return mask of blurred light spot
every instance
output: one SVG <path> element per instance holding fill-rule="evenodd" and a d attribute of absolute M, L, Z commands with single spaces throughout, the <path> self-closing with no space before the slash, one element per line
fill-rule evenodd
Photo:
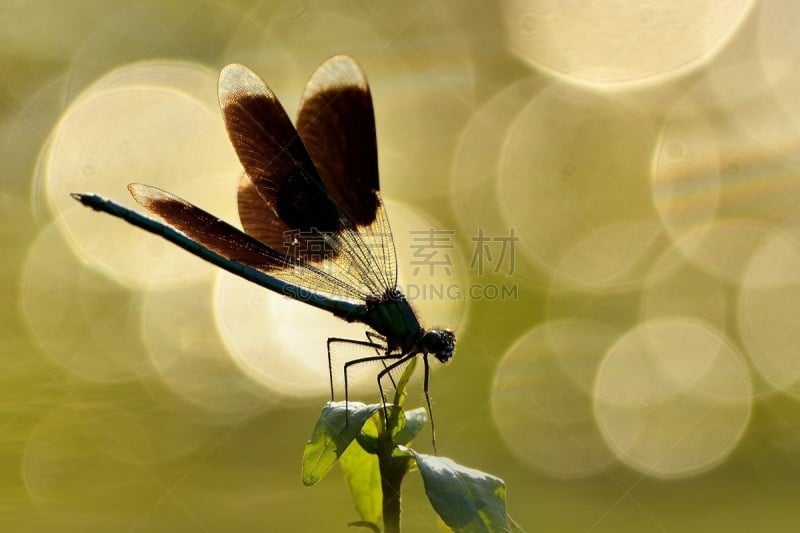
<path fill-rule="evenodd" d="M 797 312 L 797 304 L 800 294 L 800 242 L 796 231 L 775 232 L 767 238 L 746 267 L 741 286 L 738 304 L 738 325 L 740 336 L 751 360 L 759 372 L 772 387 L 785 391 L 796 398 L 800 398 L 800 360 L 796 350 L 800 343 L 800 319 Z"/>
<path fill-rule="evenodd" d="M 692 264 L 676 248 L 669 248 L 651 265 L 641 291 L 641 315 L 643 320 L 681 316 L 687 318 L 694 318 L 702 320 L 720 330 L 725 329 L 729 315 L 730 303 L 727 291 L 728 287 L 718 278 Z"/>
<path fill-rule="evenodd" d="M 638 228 L 647 228 L 655 219 L 649 199 L 650 192 L 641 178 L 646 173 L 655 138 L 655 128 L 651 117 L 620 100 L 594 95 L 559 85 L 552 85 L 537 94 L 518 115 L 506 138 L 499 169 L 498 193 L 506 223 L 516 229 L 521 240 L 519 249 L 551 275 L 579 241 L 594 233 L 596 241 L 585 241 L 594 246 L 610 236 L 600 230 L 616 223 L 644 224 Z M 650 229 L 619 234 L 613 237 L 619 250 L 639 253 L 650 239 Z M 589 280 L 593 285 L 607 283 L 603 270 L 594 274 L 587 269 L 581 276 L 601 276 L 599 280 Z M 595 250 L 602 256 L 608 252 Z M 608 263 L 608 257 L 599 260 Z"/>
<path fill-rule="evenodd" d="M 0 195 L 0 241 L 3 247 L 3 259 L 0 263 L 0 284 L 5 287 L 18 287 L 18 279 L 27 253 L 38 233 L 35 223 L 32 217 L 30 205 L 23 194 L 13 194 L 2 191 Z M 0 317 L 4 313 L 15 314 L 19 311 L 7 305 L 0 309 Z M 9 298 L 5 301 L 10 302 L 13 298 Z"/>
<path fill-rule="evenodd" d="M 653 202 L 666 230 L 674 239 L 694 228 L 708 224 L 715 216 L 720 193 L 720 156 L 717 140 L 701 108 L 688 98 L 682 98 L 671 111 L 660 134 L 652 162 L 652 192 Z"/>
<path fill-rule="evenodd" d="M 681 237 L 676 243 L 676 247 L 684 253 L 693 263 L 721 279 L 737 284 L 741 283 L 744 272 L 752 256 L 764 240 L 773 230 L 770 226 L 756 221 L 730 219 L 715 222 L 705 226 L 695 228 Z"/>
<path fill-rule="evenodd" d="M 800 101 L 798 97 L 800 89 L 800 75 L 797 70 L 797 63 L 800 58 L 800 45 L 796 36 L 796 29 L 800 23 L 800 5 L 793 0 L 769 0 L 762 3 L 759 13 L 759 21 L 756 50 L 760 57 L 759 64 L 770 88 L 778 103 L 786 111 L 786 118 L 792 121 L 796 127 L 800 127 Z"/>
<path fill-rule="evenodd" d="M 216 289 L 215 311 L 218 327 L 234 359 L 248 375 L 277 394 L 294 397 L 325 396 L 330 394 L 326 341 L 331 336 L 365 341 L 365 325 L 348 323 L 325 312 L 259 287 L 223 272 L 219 277 Z M 453 262 L 448 276 L 438 265 L 432 275 L 428 268 L 409 269 L 411 231 L 424 231 L 437 227 L 436 223 L 405 206 L 395 202 L 388 202 L 387 208 L 392 224 L 398 258 L 400 286 L 414 306 L 423 327 L 449 327 L 457 332 L 465 317 L 465 304 L 461 299 L 453 298 L 451 287 L 461 290 L 463 266 L 456 249 L 447 249 Z M 379 368 L 365 364 L 376 371 L 355 372 L 350 388 L 351 399 L 356 399 L 353 393 L 364 392 L 377 394 L 375 378 Z M 334 386 L 340 391 L 343 370 L 340 364 L 334 364 Z M 356 351 L 352 356 L 376 355 Z"/>
<path fill-rule="evenodd" d="M 328 337 L 340 337 L 366 340 L 363 327 L 349 324 L 327 313 L 259 287 L 225 272 L 220 272 L 216 286 L 215 311 L 218 326 L 229 351 L 238 365 L 251 377 L 278 395 L 300 398 L 329 395 L 329 376 L 326 355 L 326 341 Z"/>
<path fill-rule="evenodd" d="M 241 9 L 235 3 L 218 0 L 158 2 L 88 2 L 81 0 L 86 5 L 82 9 L 75 7 L 78 12 L 95 19 L 89 30 L 81 34 L 80 45 L 70 47 L 69 80 L 68 98 L 72 98 L 110 70 L 127 63 L 134 63 L 146 58 L 185 58 L 213 64 L 219 51 L 219 44 L 230 35 L 243 16 Z M 57 22 L 57 31 L 63 31 L 61 24 Z M 216 97 L 216 91 L 211 96 Z"/>
<path fill-rule="evenodd" d="M 800 121 L 796 115 L 800 112 L 800 102 L 795 100 L 800 77 L 794 69 L 794 63 L 785 68 L 792 69 L 786 76 L 773 79 L 765 71 L 772 64 L 756 61 L 737 64 L 731 67 L 714 69 L 688 95 L 715 112 L 715 134 L 722 151 L 725 164 L 731 180 L 737 179 L 735 184 L 741 186 L 747 178 L 760 177 L 756 191 L 762 194 L 773 193 L 776 187 L 786 187 L 785 169 L 794 169 L 796 174 L 798 147 L 800 143 Z M 772 202 L 780 199 L 767 196 Z M 753 174 L 760 170 L 766 174 Z M 738 207 L 759 207 L 734 205 Z"/>
<path fill-rule="evenodd" d="M 770 60 L 793 61 L 800 57 L 800 44 L 795 37 L 794 30 L 800 20 L 800 6 L 793 0 L 769 0 L 763 2 L 758 12 L 758 22 L 759 28 L 757 34 L 759 46 L 758 50 L 766 63 Z"/>
<path fill-rule="evenodd" d="M 627 85 L 636 83 L 661 81 L 666 77 L 680 74 L 704 64 L 728 41 L 746 18 L 755 2 L 751 0 L 738 0 L 722 3 L 683 0 L 670 2 L 619 0 L 608 2 L 549 2 L 541 0 L 504 0 L 505 24 L 511 50 L 533 66 L 574 81 L 600 87 Z"/>
<path fill-rule="evenodd" d="M 577 320 L 550 321 L 536 327 L 515 342 L 498 365 L 492 389 L 492 410 L 495 422 L 504 440 L 514 454 L 526 463 L 543 472 L 558 478 L 576 478 L 588 476 L 600 471 L 615 458 L 599 434 L 592 413 L 592 383 L 602 356 L 616 338 L 615 330 L 600 322 Z"/>
<path fill-rule="evenodd" d="M 257 2 L 241 19 L 235 31 L 231 32 L 222 52 L 221 64 L 232 62 L 243 64 L 261 76 L 277 96 L 290 117 L 294 118 L 303 88 L 313 70 L 325 59 L 335 53 L 349 53 L 344 50 L 351 47 L 350 41 L 360 42 L 374 40 L 378 37 L 368 23 L 340 14 L 315 10 L 297 17 L 298 5 L 292 1 Z M 326 45 L 330 42 L 337 42 L 343 47 L 333 51 Z M 301 41 L 300 32 L 305 40 Z M 356 60 L 362 59 L 355 55 Z"/>
<path fill-rule="evenodd" d="M 796 284 L 800 281 L 800 235 L 798 231 L 800 227 L 795 220 L 792 225 L 787 225 L 784 229 L 770 233 L 760 241 L 747 266 L 744 278 L 742 282 L 742 289 L 778 288 Z"/>
<path fill-rule="evenodd" d="M 573 248 L 565 253 L 556 270 L 555 284 L 566 286 L 572 286 L 582 289 L 607 289 L 638 285 L 644 275 L 650 256 L 660 243 L 660 225 L 653 223 L 618 223 L 602 227 L 588 234 L 577 242 Z"/>
<path fill-rule="evenodd" d="M 269 406 L 270 399 L 264 390 L 246 376 L 231 360 L 215 326 L 211 302 L 212 296 L 211 283 L 204 281 L 176 288 L 151 290 L 146 292 L 142 303 L 141 332 L 155 368 L 167 386 L 183 398 L 206 409 L 225 415 L 257 414 L 260 407 L 265 408 Z"/>
<path fill-rule="evenodd" d="M 469 296 L 466 278 L 467 267 L 453 231 L 428 215 L 404 203 L 387 200 L 387 211 L 390 218 L 397 254 L 399 286 L 413 306 L 424 329 L 448 327 L 455 331 L 457 336 L 467 319 Z"/>
<path fill-rule="evenodd" d="M 69 192 L 98 192 L 128 206 L 141 209 L 130 197 L 125 185 L 134 181 L 142 181 L 175 193 L 219 216 L 230 220 L 235 212 L 235 192 L 239 166 L 223 128 L 216 101 L 216 74 L 195 65 L 176 62 L 151 62 L 120 68 L 110 73 L 90 88 L 69 109 L 56 128 L 47 158 L 46 188 L 51 205 L 60 215 L 75 209 L 79 214 L 58 218 L 72 245 L 84 260 L 88 260 L 110 276 L 134 287 L 152 284 L 163 286 L 208 275 L 208 266 L 164 241 L 80 206 L 69 196 Z"/>
<path fill-rule="evenodd" d="M 149 432 L 124 412 L 105 406 L 80 404 L 62 406 L 46 415 L 32 431 L 25 445 L 22 461 L 22 475 L 30 497 L 40 507 L 50 512 L 79 513 L 91 518 L 82 524 L 91 529 L 107 529 L 123 517 L 138 518 L 162 496 L 161 491 L 146 491 L 154 486 L 152 477 L 139 461 L 140 454 L 148 455 L 152 444 Z"/>
<path fill-rule="evenodd" d="M 800 200 L 800 167 L 796 156 L 800 142 L 800 134 L 777 107 L 763 76 L 747 63 L 731 68 L 714 70 L 672 109 L 659 141 L 659 148 L 653 160 L 653 199 L 662 220 L 676 247 L 694 263 L 721 278 L 738 284 L 751 256 L 765 237 L 797 217 L 797 205 Z"/>
<path fill-rule="evenodd" d="M 0 178 L 4 190 L 8 192 L 17 191 L 21 192 L 30 190 L 31 184 L 40 186 L 41 182 L 37 181 L 35 167 L 41 160 L 40 154 L 49 140 L 49 133 L 61 115 L 65 106 L 64 99 L 66 76 L 59 76 L 37 86 L 35 92 L 22 95 L 19 107 L 12 113 L 0 115 L 0 157 L 3 162 L 3 172 Z M 35 191 L 34 203 L 42 199 L 37 196 L 39 191 Z"/>
<path fill-rule="evenodd" d="M 541 84 L 534 79 L 524 79 L 508 86 L 496 94 L 474 114 L 462 132 L 451 169 L 450 180 L 450 205 L 460 229 L 469 237 L 475 236 L 481 227 L 487 235 L 508 235 L 508 228 L 504 223 L 497 200 L 496 184 L 498 173 L 498 166 L 503 140 L 512 122 L 522 108 L 534 95 Z"/>
<path fill-rule="evenodd" d="M 564 319 L 581 319 L 601 321 L 623 329 L 626 329 L 640 320 L 638 307 L 640 297 L 638 287 L 625 287 L 618 290 L 603 290 L 595 291 L 576 289 L 568 289 L 553 283 L 547 290 L 546 297 L 546 316 L 549 320 Z"/>
<path fill-rule="evenodd" d="M 690 231 L 714 219 L 743 219 L 770 224 L 781 224 L 795 217 L 800 196 L 800 128 L 794 117 L 800 112 L 799 105 L 789 112 L 779 104 L 774 88 L 765 76 L 761 63 L 745 63 L 712 69 L 672 110 L 663 134 L 658 157 L 654 165 L 654 194 L 659 211 L 671 232 Z M 673 139 L 687 146 L 687 157 L 675 163 L 670 162 L 670 151 L 664 147 Z"/>
<path fill-rule="evenodd" d="M 730 51 L 726 51 L 725 57 L 707 68 L 705 74 L 687 94 L 686 98 L 693 101 L 707 112 L 722 112 L 716 116 L 712 113 L 710 117 L 713 126 L 719 124 L 721 119 L 732 120 L 731 130 L 758 124 L 759 118 L 757 114 L 749 112 L 750 107 L 759 106 L 773 99 L 762 63 L 751 41 L 742 40 L 740 45 L 738 39 Z M 714 134 L 727 133 L 735 133 L 726 128 Z M 768 126 L 771 119 L 762 123 L 760 127 Z"/>
<path fill-rule="evenodd" d="M 373 84 L 373 97 L 376 103 L 376 114 L 382 184 L 388 196 L 406 200 L 425 200 L 437 196 L 444 198 L 448 190 L 450 169 L 458 135 L 468 120 L 471 103 L 457 97 L 452 86 L 459 86 L 472 81 L 460 79 L 460 72 L 430 72 L 420 79 L 418 69 L 413 66 L 402 68 L 398 67 L 391 78 L 382 78 L 372 75 L 380 84 Z M 449 80 L 450 75 L 457 79 Z"/>
<path fill-rule="evenodd" d="M 149 359 L 141 346 L 137 333 L 137 309 L 131 302 L 131 293 L 84 267 L 67 247 L 55 221 L 41 232 L 29 250 L 25 263 L 20 285 L 22 310 L 35 339 L 51 360 L 86 379 L 101 381 L 117 381 L 135 378 L 153 372 Z M 64 215 L 68 219 L 77 215 L 77 210 Z"/>
<path fill-rule="evenodd" d="M 624 335 L 611 347 L 601 365 L 595 385 L 594 410 L 602 434 L 619 459 L 639 471 L 657 478 L 676 478 L 694 475 L 708 470 L 721 463 L 739 442 L 749 420 L 752 394 L 749 372 L 742 359 L 725 337 L 700 322 L 681 319 L 662 319 L 642 323 Z"/>

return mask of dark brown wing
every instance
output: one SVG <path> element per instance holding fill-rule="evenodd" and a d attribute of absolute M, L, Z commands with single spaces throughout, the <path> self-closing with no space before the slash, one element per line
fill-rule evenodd
<path fill-rule="evenodd" d="M 380 201 L 378 197 L 379 181 L 375 124 L 371 95 L 365 76 L 357 64 L 348 56 L 334 56 L 323 63 L 312 75 L 306 86 L 299 108 L 296 126 L 305 146 L 329 193 L 341 210 L 359 226 L 368 226 L 374 221 Z"/>
<path fill-rule="evenodd" d="M 379 178 L 375 121 L 372 100 L 366 77 L 357 63 L 350 56 L 338 55 L 327 60 L 315 70 L 306 86 L 298 111 L 297 130 L 327 190 L 340 209 L 354 225 L 376 268 L 383 272 L 385 284 L 391 287 L 396 285 L 396 255 L 390 227 L 379 191 Z"/>
<path fill-rule="evenodd" d="M 377 187 L 374 123 L 366 82 L 352 60 L 335 58 L 318 69 L 307 88 L 304 102 L 319 101 L 315 87 L 326 93 L 335 86 L 352 95 L 351 89 L 361 91 L 361 104 L 345 112 L 340 106 L 349 100 L 330 97 L 308 133 L 314 132 L 316 157 L 333 157 L 333 162 L 320 161 L 327 174 L 321 176 L 304 143 L 275 96 L 257 76 L 241 65 L 228 65 L 220 74 L 219 97 L 230 139 L 245 170 L 239 189 L 239 212 L 245 231 L 269 247 L 290 257 L 303 266 L 309 266 L 339 280 L 364 298 L 379 296 L 396 285 L 396 261 L 391 234 Z M 359 138 L 365 131 L 369 133 L 365 143 L 374 163 L 359 167 L 357 162 Z M 347 153 L 323 152 L 319 146 L 326 134 L 332 136 L 331 143 L 352 146 Z M 344 205 L 340 206 L 325 185 L 333 182 L 330 171 L 339 169 L 336 194 Z M 354 120 L 362 126 L 352 128 L 346 124 Z M 280 272 L 272 270 L 271 275 L 284 279 Z M 327 68 L 337 62 L 342 65 L 337 68 Z M 342 125 L 343 131 L 336 131 L 336 124 Z M 355 137 L 344 142 L 336 139 Z M 302 285 L 314 291 L 314 285 Z"/>
<path fill-rule="evenodd" d="M 142 184 L 130 184 L 128 188 L 135 200 L 150 211 L 164 219 L 166 223 L 185 234 L 186 236 L 208 248 L 225 258 L 260 270 L 284 281 L 315 292 L 337 296 L 357 301 L 363 300 L 366 296 L 357 279 L 341 279 L 317 267 L 310 263 L 280 252 L 196 206 L 176 196 L 157 188 Z"/>
<path fill-rule="evenodd" d="M 286 257 L 268 246 L 209 213 L 170 193 L 144 184 L 133 183 L 128 185 L 129 192 L 139 204 L 163 218 L 168 224 L 215 252 L 231 260 L 262 270 L 270 270 L 274 268 L 284 268 L 288 265 Z"/>
<path fill-rule="evenodd" d="M 343 228 L 338 208 L 328 193 L 303 143 L 276 97 L 263 81 L 245 67 L 236 64 L 226 66 L 219 76 L 219 100 L 230 139 L 248 178 L 244 184 L 244 195 L 240 187 L 239 210 L 248 221 L 244 229 L 272 247 L 300 259 L 308 259 L 307 254 L 317 254 L 313 260 L 333 257 L 335 251 L 325 244 L 324 234 L 336 234 Z"/>

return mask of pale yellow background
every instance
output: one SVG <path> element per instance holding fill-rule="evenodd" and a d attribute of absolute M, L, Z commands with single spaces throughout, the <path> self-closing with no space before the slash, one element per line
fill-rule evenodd
<path fill-rule="evenodd" d="M 397 242 L 401 281 L 426 326 L 454 327 L 459 343 L 452 364 L 434 371 L 432 386 L 440 454 L 506 479 L 509 511 L 527 531 L 608 532 L 793 531 L 800 520 L 800 73 L 800 4 L 789 0 L 663 1 L 652 0 L 459 2 L 428 0 L 390 2 L 3 0 L 0 4 L 0 464 L 0 528 L 9 531 L 343 531 L 357 518 L 338 470 L 310 490 L 300 482 L 300 453 L 328 393 L 324 338 L 336 335 L 363 336 L 363 330 L 229 277 L 151 235 L 77 205 L 68 192 L 98 192 L 134 208 L 124 185 L 136 180 L 167 189 L 236 224 L 235 191 L 241 170 L 226 137 L 216 101 L 216 74 L 226 63 L 243 62 L 265 79 L 293 117 L 308 74 L 329 55 L 350 54 L 363 66 L 371 84 L 376 111 L 382 188 Z M 403 522 L 407 531 L 437 531 L 417 473 L 407 477 Z M 432 250 L 444 264 L 420 267 L 419 232 L 439 229 L 445 246 Z M 501 265 L 499 240 L 490 241 L 482 272 L 474 260 L 477 235 L 501 240 L 512 232 L 519 240 Z M 376 402 L 374 382 L 368 368 L 351 397 Z M 427 431 L 414 446 L 431 453 Z M 423 405 L 420 380 L 409 402 Z"/>

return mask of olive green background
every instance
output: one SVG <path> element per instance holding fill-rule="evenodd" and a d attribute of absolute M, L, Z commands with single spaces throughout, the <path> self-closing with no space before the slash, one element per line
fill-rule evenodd
<path fill-rule="evenodd" d="M 514 297 L 445 298 L 443 316 L 430 316 L 436 304 L 416 302 L 426 325 L 454 325 L 459 341 L 454 361 L 431 376 L 439 451 L 460 463 L 497 475 L 507 481 L 509 513 L 528 531 L 793 531 L 800 516 L 800 414 L 792 356 L 796 313 L 794 269 L 800 134 L 795 64 L 800 52 L 793 2 L 740 2 L 726 11 L 701 3 L 600 2 L 588 8 L 544 2 L 360 2 L 4 0 L 0 4 L 0 284 L 0 527 L 7 531 L 342 531 L 357 517 L 338 470 L 312 489 L 301 486 L 301 451 L 327 395 L 324 344 L 310 356 L 322 379 L 312 393 L 281 396 L 225 359 L 226 343 L 212 327 L 177 339 L 176 327 L 146 318 L 155 297 L 180 327 L 219 322 L 210 284 L 195 292 L 188 280 L 150 290 L 134 278 L 148 258 L 122 257 L 129 279 L 122 279 L 78 243 L 89 233 L 99 244 L 113 227 L 115 254 L 153 238 L 101 215 L 79 212 L 64 192 L 99 186 L 108 167 L 91 159 L 92 150 L 114 155 L 116 180 L 140 180 L 167 188 L 184 179 L 157 165 L 141 164 L 157 152 L 158 161 L 205 161 L 228 149 L 223 135 L 212 146 L 192 143 L 205 121 L 156 132 L 131 146 L 118 141 L 128 126 L 107 115 L 74 117 L 70 111 L 104 75 L 131 65 L 195 65 L 205 81 L 228 62 L 246 63 L 268 82 L 293 116 L 305 79 L 322 60 L 340 52 L 355 57 L 369 76 L 376 110 L 382 186 L 392 216 L 409 209 L 446 233 L 453 270 L 435 269 L 437 283 L 510 288 Z M 564 371 L 539 372 L 522 336 L 545 321 L 589 320 L 609 326 L 614 341 L 648 320 L 666 318 L 707 325 L 733 352 L 714 379 L 737 386 L 728 398 L 735 417 L 698 414 L 692 399 L 665 398 L 631 360 L 618 356 L 614 372 L 596 376 L 604 352 L 580 335 L 560 340 L 572 346 L 586 342 L 590 367 L 583 387 L 563 391 Z M 402 522 L 407 531 L 437 531 L 417 473 L 407 476 Z M 479 227 L 492 237 L 507 236 L 512 226 L 519 239 L 511 263 L 471 266 Z M 231 192 L 220 200 L 235 214 L 236 164 L 216 179 L 203 175 L 177 192 L 191 198 L 192 188 Z M 601 395 L 617 391 L 635 407 L 620 418 L 606 418 Z M 625 453 L 607 438 L 629 427 L 649 434 Z M 153 368 L 153 343 L 174 351 L 166 378 Z M 407 230 L 397 237 L 401 268 L 416 264 Z M 162 268 L 193 263 L 178 251 L 158 256 Z M 687 464 L 647 462 L 654 448 Z M 126 200 L 126 190 L 116 181 L 101 193 Z M 728 226 L 710 236 L 695 231 L 720 220 Z M 171 87 L 168 74 L 160 89 L 179 95 L 199 87 Z M 256 340 L 284 327 L 271 322 L 252 334 Z M 684 386 L 702 396 L 715 387 L 703 382 Z M 666 358 L 682 346 L 675 338 L 664 340 Z M 192 98 L 216 99 L 212 82 Z M 362 401 L 376 400 L 371 383 L 357 394 Z M 73 157 L 84 176 L 61 172 Z M 771 342 L 785 358 L 763 358 Z M 515 342 L 515 367 L 501 363 Z M 652 386 L 659 408 L 641 400 Z M 117 82 L 128 91 L 137 88 L 135 77 Z M 709 27 L 708 35 L 696 36 L 698 19 Z M 426 432 L 415 446 L 430 454 Z M 206 351 L 194 366 L 191 355 L 199 345 Z M 299 328 L 322 328 L 311 318 Z M 733 367 L 743 381 L 724 374 Z"/>

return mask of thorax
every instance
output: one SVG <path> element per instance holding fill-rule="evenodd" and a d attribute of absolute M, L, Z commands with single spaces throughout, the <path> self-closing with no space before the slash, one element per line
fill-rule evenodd
<path fill-rule="evenodd" d="M 378 333 L 386 337 L 390 349 L 400 348 L 405 351 L 413 348 L 420 340 L 424 333 L 413 309 L 403 294 L 397 289 L 388 290 L 381 297 L 372 299 L 367 301 L 367 312 L 364 322 Z"/>

